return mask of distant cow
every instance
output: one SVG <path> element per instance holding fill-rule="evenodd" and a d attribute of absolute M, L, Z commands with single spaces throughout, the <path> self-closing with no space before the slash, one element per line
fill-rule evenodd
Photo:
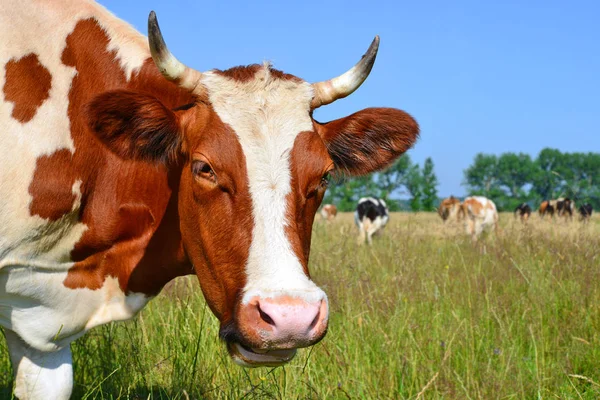
<path fill-rule="evenodd" d="M 336 217 L 337 213 L 337 208 L 335 205 L 331 204 L 325 204 L 322 208 L 320 212 L 321 216 L 327 221 L 331 221 Z"/>
<path fill-rule="evenodd" d="M 531 212 L 532 212 L 531 208 L 527 203 L 523 203 L 516 207 L 515 211 L 514 209 L 514 214 L 515 218 L 520 217 L 520 218 L 522 222 L 526 222 L 529 218 L 531 216 Z"/>
<path fill-rule="evenodd" d="M 466 232 L 471 235 L 473 241 L 476 241 L 478 236 L 484 231 L 498 228 L 497 227 L 498 215 L 496 207 L 493 201 L 481 196 L 474 196 L 468 197 L 463 201 L 462 207 L 466 216 L 465 223 Z"/>
<path fill-rule="evenodd" d="M 580 220 L 584 222 L 588 222 L 590 219 L 592 215 L 593 209 L 591 204 L 587 203 L 582 205 L 579 208 Z"/>
<path fill-rule="evenodd" d="M 464 217 L 464 213 L 459 199 L 453 196 L 450 196 L 442 201 L 438 209 L 438 213 L 444 222 L 448 220 L 455 221 L 461 221 Z"/>
<path fill-rule="evenodd" d="M 555 208 L 556 200 L 544 200 L 540 205 L 538 212 L 541 218 L 543 218 L 547 215 L 551 217 L 553 217 L 555 212 Z"/>
<path fill-rule="evenodd" d="M 359 244 L 364 243 L 366 237 L 368 244 L 372 244 L 372 236 L 383 228 L 388 223 L 389 217 L 389 211 L 384 200 L 371 197 L 366 197 L 359 200 L 355 214 L 355 222 L 359 229 Z"/>
<path fill-rule="evenodd" d="M 575 211 L 575 205 L 574 201 L 568 198 L 563 198 L 565 199 L 558 199 L 556 204 L 556 208 L 558 216 L 564 216 L 565 218 L 569 217 L 571 220 Z"/>

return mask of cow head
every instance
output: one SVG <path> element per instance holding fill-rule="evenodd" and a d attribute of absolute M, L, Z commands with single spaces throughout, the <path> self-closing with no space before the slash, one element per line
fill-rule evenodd
<path fill-rule="evenodd" d="M 440 204 L 438 209 L 438 213 L 444 222 L 450 219 L 460 219 L 462 215 L 462 210 L 460 200 L 454 197 L 455 196 L 451 196 L 443 200 Z"/>
<path fill-rule="evenodd" d="M 221 323 L 221 335 L 235 361 L 244 366 L 279 365 L 291 360 L 297 348 L 312 345 L 325 336 L 328 320 L 328 303 L 326 295 L 310 278 L 308 265 L 313 219 L 325 193 L 330 173 L 335 170 L 352 175 L 362 175 L 386 167 L 413 144 L 418 134 L 418 125 L 412 117 L 400 110 L 385 108 L 370 108 L 328 123 L 319 123 L 312 118 L 313 109 L 350 94 L 365 80 L 373 65 L 378 45 L 378 37 L 359 63 L 345 74 L 328 81 L 312 84 L 262 64 L 202 73 L 183 65 L 168 50 L 162 38 L 155 16 L 152 12 L 149 19 L 149 43 L 154 62 L 165 78 L 190 91 L 196 100 L 192 104 L 170 110 L 158 99 L 141 93 L 114 91 L 99 95 L 89 107 L 91 126 L 99 138 L 121 157 L 143 159 L 161 163 L 180 172 L 178 200 L 180 227 L 184 248 L 195 269 L 208 304 Z"/>

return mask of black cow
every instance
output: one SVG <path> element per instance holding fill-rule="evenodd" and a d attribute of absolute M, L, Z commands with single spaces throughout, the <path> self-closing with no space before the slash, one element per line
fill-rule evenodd
<path fill-rule="evenodd" d="M 366 236 L 369 245 L 372 243 L 372 236 L 379 231 L 388 223 L 389 217 L 389 211 L 384 200 L 371 197 L 366 197 L 359 200 L 355 214 L 355 222 L 359 229 L 359 244 L 363 244 Z"/>
<path fill-rule="evenodd" d="M 584 222 L 588 222 L 590 219 L 592 215 L 593 209 L 591 204 L 587 203 L 582 205 L 579 208 L 580 220 Z"/>
<path fill-rule="evenodd" d="M 516 207 L 514 211 L 514 215 L 516 219 L 518 215 L 519 216 L 522 222 L 526 222 L 529 218 L 531 216 L 531 212 L 532 212 L 531 208 L 527 203 L 523 203 Z"/>

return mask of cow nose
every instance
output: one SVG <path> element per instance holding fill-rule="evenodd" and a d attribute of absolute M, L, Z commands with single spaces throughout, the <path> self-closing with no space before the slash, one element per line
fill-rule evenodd
<path fill-rule="evenodd" d="M 325 333 L 327 327 L 328 313 L 327 301 L 323 299 L 316 301 L 308 301 L 298 298 L 286 296 L 281 296 L 273 298 L 255 298 L 243 307 L 240 317 L 242 331 L 255 343 L 259 342 L 267 347 L 288 348 L 306 347 L 318 341 Z"/>

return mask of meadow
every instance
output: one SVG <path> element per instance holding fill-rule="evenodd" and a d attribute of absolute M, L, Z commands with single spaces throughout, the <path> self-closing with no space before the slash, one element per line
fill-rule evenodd
<path fill-rule="evenodd" d="M 196 277 L 181 278 L 173 282 L 132 321 L 98 327 L 73 344 L 75 378 L 74 399 L 89 399 L 455 399 L 600 399 L 600 219 L 597 214 L 590 223 L 541 220 L 536 214 L 525 226 L 506 213 L 500 216 L 500 230 L 473 244 L 458 225 L 444 225 L 435 213 L 392 213 L 389 225 L 370 247 L 356 245 L 357 232 L 350 213 L 341 215 L 332 223 L 325 223 L 317 216 L 312 242 L 311 271 L 313 279 L 328 293 L 330 305 L 329 331 L 325 339 L 312 348 L 300 350 L 296 358 L 285 367 L 245 370 L 233 364 L 218 337 L 218 324 L 206 306 Z M 0 398 L 10 398 L 11 374 L 5 341 L 0 335 Z"/>

